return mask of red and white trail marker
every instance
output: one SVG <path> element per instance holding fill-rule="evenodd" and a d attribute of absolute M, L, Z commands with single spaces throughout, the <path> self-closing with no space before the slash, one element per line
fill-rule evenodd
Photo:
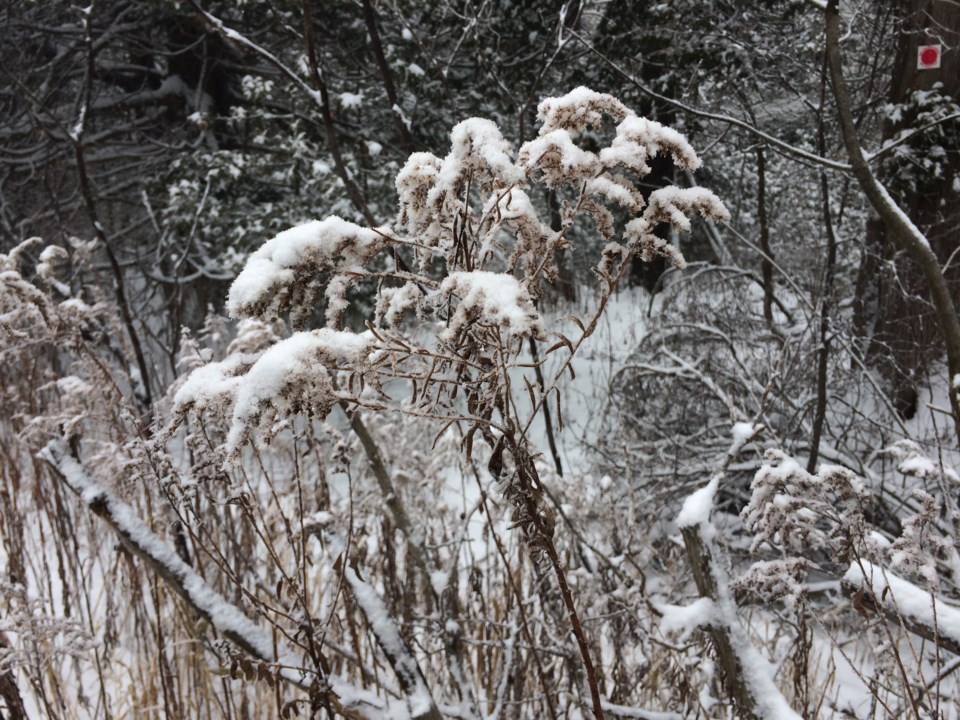
<path fill-rule="evenodd" d="M 923 70 L 926 69 L 937 69 L 941 67 L 942 48 L 940 44 L 922 45 L 918 47 L 917 64 L 917 69 Z"/>

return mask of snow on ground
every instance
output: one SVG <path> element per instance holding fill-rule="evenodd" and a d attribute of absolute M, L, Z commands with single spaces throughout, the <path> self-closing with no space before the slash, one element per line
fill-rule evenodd
<path fill-rule="evenodd" d="M 636 348 L 643 336 L 649 296 L 642 288 L 627 288 L 611 297 L 595 332 L 584 342 L 571 363 L 575 376 L 572 381 L 567 373 L 559 383 L 564 429 L 555 435 L 563 466 L 583 474 L 589 470 L 589 450 L 596 442 L 605 416 L 608 388 L 615 374 Z M 580 336 L 580 329 L 568 317 L 573 314 L 585 322 L 595 311 L 600 298 L 581 287 L 581 296 L 575 308 L 564 305 L 545 310 L 542 315 L 547 329 L 562 332 L 574 343 Z M 539 348 L 545 381 L 549 383 L 566 359 L 569 351 L 562 348 L 544 359 L 543 354 L 549 345 L 541 343 Z M 549 453 L 545 423 L 542 417 L 532 423 L 528 437 L 539 450 Z M 515 402 L 529 412 L 529 401 L 522 384 L 515 383 Z M 551 397 L 551 416 L 557 421 L 555 403 Z M 530 362 L 529 347 L 525 346 L 523 360 Z M 535 384 L 533 372 L 529 370 L 529 379 Z"/>

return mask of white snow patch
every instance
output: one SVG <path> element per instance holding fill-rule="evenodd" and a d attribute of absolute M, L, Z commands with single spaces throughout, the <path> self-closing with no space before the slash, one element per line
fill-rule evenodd
<path fill-rule="evenodd" d="M 383 242 L 382 236 L 372 229 L 364 228 L 334 215 L 320 221 L 312 221 L 283 231 L 267 242 L 249 258 L 243 270 L 232 284 L 228 294 L 227 309 L 232 317 L 240 317 L 253 312 L 263 305 L 270 305 L 296 281 L 299 270 L 331 270 L 356 272 L 382 248 Z M 329 304 L 328 315 L 341 311 L 344 304 L 345 281 L 334 278 L 328 283 L 327 294 Z"/>
<path fill-rule="evenodd" d="M 498 327 L 509 336 L 524 336 L 543 337 L 545 329 L 528 292 L 513 275 L 484 271 L 452 272 L 441 283 L 440 292 L 445 298 L 455 295 L 461 299 L 455 313 L 441 335 L 443 340 L 450 340 L 463 328 L 474 322 Z"/>
<path fill-rule="evenodd" d="M 711 598 L 700 598 L 689 605 L 681 606 L 665 604 L 656 606 L 663 614 L 659 624 L 660 629 L 665 635 L 678 634 L 678 642 L 684 642 L 694 630 L 706 626 L 715 621 L 716 617 L 716 606 Z"/>
<path fill-rule="evenodd" d="M 714 500 L 719 483 L 720 474 L 713 477 L 707 485 L 691 494 L 685 499 L 680 513 L 677 517 L 676 523 L 679 528 L 695 527 L 709 522 L 709 517 L 713 507 Z"/>
<path fill-rule="evenodd" d="M 736 422 L 732 428 L 732 433 L 735 445 L 741 447 L 752 438 L 756 431 L 756 427 L 754 424 L 745 422 Z"/>
<path fill-rule="evenodd" d="M 524 183 L 525 176 L 524 171 L 513 162 L 510 145 L 503 137 L 497 125 L 492 120 L 473 117 L 460 122 L 451 130 L 451 151 L 444 160 L 438 176 L 438 185 L 446 189 L 454 187 L 457 179 L 465 172 L 475 170 L 488 173 L 499 181 L 508 185 Z"/>
<path fill-rule="evenodd" d="M 936 627 L 939 634 L 960 645 L 960 608 L 947 604 L 928 591 L 923 589 L 883 568 L 863 560 L 851 564 L 843 578 L 844 582 L 855 587 L 866 587 L 877 601 L 895 612 L 906 620 L 916 622 L 930 628 Z"/>
<path fill-rule="evenodd" d="M 242 441 L 250 424 L 261 412 L 265 403 L 285 407 L 291 399 L 283 396 L 292 394 L 299 399 L 307 396 L 322 414 L 339 399 L 330 382 L 327 367 L 334 366 L 339 358 L 355 363 L 365 356 L 370 346 L 370 336 L 325 328 L 307 332 L 299 332 L 269 348 L 240 380 L 236 390 L 231 427 L 227 444 L 231 451 L 236 450 Z"/>
<path fill-rule="evenodd" d="M 364 97 L 363 93 L 358 93 L 344 92 L 339 94 L 338 98 L 341 107 L 345 109 L 360 107 L 364 101 Z"/>

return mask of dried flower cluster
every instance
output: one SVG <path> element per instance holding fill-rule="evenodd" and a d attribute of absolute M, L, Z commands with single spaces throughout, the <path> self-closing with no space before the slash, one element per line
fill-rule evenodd
<path fill-rule="evenodd" d="M 300 333 L 254 352 L 233 352 L 223 361 L 198 368 L 175 394 L 175 413 L 218 411 L 232 420 L 227 447 L 233 457 L 255 424 L 269 437 L 272 424 L 291 413 L 306 411 L 321 419 L 337 402 L 362 405 L 373 396 L 359 397 L 360 386 L 379 387 L 385 377 L 404 377 L 417 383 L 411 411 L 454 418 L 465 410 L 454 401 L 461 389 L 473 424 L 482 424 L 492 446 L 500 434 L 514 435 L 520 429 L 510 410 L 508 370 L 523 338 L 545 339 L 550 335 L 534 306 L 543 282 L 556 279 L 556 252 L 569 244 L 565 237 L 577 213 L 585 211 L 597 219 L 609 244 L 597 264 L 611 291 L 631 257 L 663 255 L 680 267 L 684 259 L 668 238 L 657 234 L 665 225 L 679 232 L 690 230 L 690 218 L 695 212 L 718 220 L 728 217 L 722 204 L 709 190 L 667 187 L 652 193 L 646 205 L 637 183 L 650 169 L 646 161 L 658 154 L 669 154 L 680 167 L 693 171 L 700 162 L 682 134 L 634 114 L 612 96 L 580 88 L 563 97 L 544 100 L 538 112 L 543 124 L 539 137 L 521 147 L 516 158 L 494 122 L 471 117 L 452 128 L 450 153 L 444 158 L 414 152 L 396 178 L 400 206 L 396 228 L 366 229 L 332 216 L 281 232 L 253 254 L 231 288 L 227 307 L 235 317 L 268 320 L 287 311 L 296 326 L 310 318 L 316 297 L 325 297 L 328 330 Z M 376 283 L 377 293 L 370 334 L 360 337 L 340 328 L 348 305 L 347 289 L 365 279 Z M 562 192 L 561 229 L 552 230 L 542 222 L 528 192 L 536 183 Z M 596 153 L 577 146 L 578 135 L 588 127 L 600 131 L 608 118 L 617 123 L 609 146 Z M 610 203 L 635 216 L 623 222 L 622 244 L 612 242 L 615 220 Z M 402 321 L 413 313 L 424 321 L 413 334 L 403 332 Z M 335 370 L 362 380 L 340 391 Z M 400 256 L 412 252 L 418 272 L 409 271 Z"/>
<path fill-rule="evenodd" d="M 822 466 L 818 475 L 810 475 L 796 461 L 778 450 L 768 450 L 764 465 L 757 473 L 751 486 L 752 494 L 750 502 L 741 513 L 745 525 L 754 535 L 752 546 L 753 551 L 766 542 L 791 554 L 803 554 L 813 550 L 827 551 L 836 563 L 847 563 L 861 549 L 866 528 L 862 506 L 866 496 L 864 485 L 850 470 L 837 466 Z"/>

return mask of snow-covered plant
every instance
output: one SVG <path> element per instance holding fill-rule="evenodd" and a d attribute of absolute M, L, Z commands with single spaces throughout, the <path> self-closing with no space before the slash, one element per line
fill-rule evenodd
<path fill-rule="evenodd" d="M 338 405 L 347 412 L 375 468 L 383 463 L 359 412 L 390 412 L 437 421 L 440 435 L 455 426 L 467 461 L 472 461 L 481 441 L 488 470 L 498 482 L 542 574 L 552 568 L 576 639 L 596 713 L 600 712 L 598 685 L 586 639 L 555 543 L 556 518 L 546 499 L 538 465 L 539 450 L 528 439 L 529 426 L 556 394 L 576 352 L 596 327 L 609 298 L 636 258 L 663 256 L 680 269 L 684 256 L 663 231 L 688 232 L 694 213 L 725 221 L 728 211 L 710 191 L 700 188 L 661 188 L 645 201 L 639 187 L 654 155 L 669 155 L 678 166 L 691 172 L 701 164 L 689 143 L 677 131 L 638 116 L 610 95 L 579 88 L 565 96 L 546 99 L 539 107 L 540 133 L 515 153 L 494 122 L 471 117 L 452 128 L 450 152 L 442 158 L 425 152 L 412 154 L 396 179 L 400 205 L 396 225 L 366 229 L 335 216 L 282 231 L 251 256 L 230 289 L 228 309 L 238 320 L 268 322 L 287 316 L 299 328 L 314 316 L 315 301 L 323 297 L 326 327 L 302 330 L 264 346 L 236 348 L 222 360 L 197 367 L 172 395 L 176 421 L 230 419 L 223 447 L 234 464 L 255 427 L 267 441 L 297 412 L 322 420 Z M 536 308 L 545 284 L 557 278 L 557 252 L 572 245 L 567 233 L 582 213 L 592 218 L 606 245 L 593 262 L 601 282 L 599 306 L 592 316 L 571 319 L 573 330 L 548 327 Z M 375 309 L 363 333 L 344 328 L 351 288 L 360 283 L 376 286 Z M 521 351 L 525 343 L 552 342 L 544 354 L 562 353 L 559 371 L 539 382 Z M 384 476 L 379 479 L 387 503 L 426 569 L 417 533 Z M 537 187 L 552 189 L 560 199 L 560 227 L 555 230 L 543 221 L 535 203 Z M 529 397 L 529 409 L 519 407 L 513 388 L 522 381 Z"/>
<path fill-rule="evenodd" d="M 847 563 L 862 552 L 867 527 L 864 517 L 864 505 L 867 495 L 863 482 L 847 469 L 839 466 L 822 466 L 816 475 L 809 474 L 796 460 L 777 450 L 768 450 L 764 464 L 757 473 L 751 486 L 751 500 L 741 513 L 746 528 L 753 533 L 752 552 L 767 543 L 792 555 L 826 553 L 828 558 L 838 564 Z"/>
<path fill-rule="evenodd" d="M 789 558 L 755 562 L 730 586 L 736 591 L 744 593 L 753 600 L 768 604 L 778 601 L 783 601 L 789 606 L 794 606 L 804 601 L 807 589 L 804 580 L 811 563 L 804 558 L 791 557 Z"/>
<path fill-rule="evenodd" d="M 936 499 L 928 493 L 918 488 L 914 490 L 913 496 L 920 504 L 920 512 L 905 519 L 902 524 L 902 535 L 894 541 L 890 548 L 891 564 L 893 568 L 910 579 L 922 579 L 932 591 L 940 591 L 940 579 L 937 567 L 937 559 L 949 556 L 953 550 L 951 542 L 940 534 L 937 527 L 937 521 L 941 509 Z"/>
<path fill-rule="evenodd" d="M 30 336 L 29 331 L 33 325 L 40 324 L 47 325 L 53 323 L 51 302 L 43 291 L 25 277 L 21 267 L 23 255 L 30 249 L 41 242 L 40 238 L 32 238 L 13 248 L 10 252 L 0 255 L 0 328 L 5 340 L 23 339 Z M 52 261 L 65 251 L 57 246 L 50 246 L 43 251 L 42 266 L 46 272 L 37 272 L 42 277 L 49 275 Z"/>
<path fill-rule="evenodd" d="M 958 498 L 960 478 L 952 468 L 931 460 L 917 443 L 909 440 L 902 440 L 885 449 L 885 454 L 897 460 L 897 470 L 912 484 L 912 512 L 902 520 L 900 537 L 894 540 L 889 549 L 892 567 L 897 571 L 937 592 L 942 590 L 941 582 L 948 579 L 954 593 L 960 588 L 960 505 Z"/>
<path fill-rule="evenodd" d="M 741 514 L 746 529 L 753 534 L 752 553 L 772 549 L 782 554 L 780 559 L 755 561 L 734 586 L 765 601 L 781 600 L 798 611 L 798 623 L 808 623 L 806 604 L 816 605 L 812 614 L 829 612 L 832 597 L 808 599 L 810 572 L 840 580 L 844 611 L 855 610 L 873 660 L 877 682 L 870 691 L 879 703 L 915 703 L 913 687 L 933 687 L 924 679 L 930 674 L 942 676 L 946 666 L 939 653 L 928 653 L 905 640 L 900 631 L 925 638 L 954 652 L 960 651 L 960 614 L 944 598 L 951 591 L 946 580 L 956 588 L 957 551 L 955 523 L 945 524 L 942 505 L 955 507 L 957 474 L 927 458 L 915 441 L 902 440 L 881 453 L 896 458 L 898 471 L 910 479 L 913 488 L 904 485 L 900 502 L 906 507 L 897 514 L 900 535 L 891 542 L 888 534 L 872 525 L 881 500 L 852 471 L 835 466 L 821 466 L 817 474 L 810 474 L 782 451 L 768 450 L 763 467 L 755 474 L 750 501 Z M 931 695 L 924 702 L 940 702 Z"/>
<path fill-rule="evenodd" d="M 88 258 L 94 244 L 71 239 L 71 253 L 59 245 L 43 246 L 41 238 L 30 238 L 0 257 L 0 360 L 9 370 L 7 397 L 11 404 L 8 411 L 18 415 L 26 423 L 20 432 L 22 438 L 29 441 L 49 439 L 52 435 L 71 434 L 85 421 L 91 404 L 92 385 L 89 373 L 94 366 L 89 354 L 77 351 L 86 344 L 108 344 L 109 329 L 115 320 L 104 303 L 89 304 L 73 293 L 68 279 Z M 32 354 L 42 355 L 51 352 L 52 363 L 39 362 L 30 370 Z M 116 389 L 111 383 L 101 392 L 101 396 L 111 396 Z M 52 402 L 43 402 L 39 398 L 52 398 Z"/>
<path fill-rule="evenodd" d="M 326 301 L 327 330 L 298 335 L 255 359 L 248 355 L 197 372 L 175 396 L 175 411 L 202 410 L 217 396 L 235 404 L 232 447 L 262 403 L 285 396 L 288 409 L 313 411 L 322 416 L 337 402 L 378 407 L 387 398 L 361 394 L 361 381 L 341 391 L 321 380 L 333 363 L 362 379 L 403 376 L 418 384 L 415 399 L 402 410 L 458 418 L 464 409 L 452 402 L 458 387 L 464 389 L 471 420 L 492 445 L 521 431 L 503 391 L 510 386 L 506 371 L 514 362 L 521 338 L 562 340 L 550 350 L 577 346 L 555 331 L 549 334 L 534 308 L 542 283 L 556 277 L 555 252 L 569 244 L 566 234 L 578 212 L 589 212 L 609 242 L 596 266 L 610 292 L 634 256 L 667 255 L 676 265 L 683 262 L 678 250 L 654 232 L 664 221 L 678 230 L 688 230 L 693 212 L 724 220 L 727 213 L 715 196 L 702 188 L 665 188 L 654 193 L 645 208 L 636 182 L 650 170 L 645 161 L 658 153 L 670 153 L 678 164 L 692 171 L 700 162 L 680 133 L 633 114 L 612 97 L 582 88 L 540 104 L 541 135 L 521 148 L 517 159 L 493 122 L 474 118 L 458 124 L 451 133 L 452 151 L 442 159 L 427 153 L 414 153 L 396 179 L 400 203 L 398 226 L 366 229 L 332 216 L 281 233 L 253 254 L 231 288 L 227 307 L 235 317 L 271 318 L 288 311 L 298 324 L 308 316 L 314 299 L 322 292 Z M 366 336 L 340 329 L 347 288 L 364 279 L 379 283 L 377 310 Z M 527 191 L 538 183 L 563 192 L 562 228 L 553 232 L 541 221 Z M 616 123 L 611 144 L 597 153 L 579 147 L 574 140 L 588 127 L 600 131 L 604 121 Z M 411 311 L 431 320 L 410 337 L 401 337 L 400 320 Z M 608 204 L 637 214 L 620 229 L 620 241 L 615 240 L 614 216 Z M 384 257 L 393 268 L 385 271 L 371 269 L 375 259 Z M 410 253 L 421 272 L 411 272 L 402 258 Z M 421 336 L 429 327 L 434 340 Z M 583 326 L 581 340 L 593 329 Z M 254 399 L 249 384 L 258 388 Z"/>
<path fill-rule="evenodd" d="M 27 667 L 41 675 L 47 672 L 50 666 L 66 657 L 80 658 L 93 650 L 99 644 L 79 620 L 73 618 L 49 616 L 41 601 L 31 597 L 23 586 L 0 581 L 0 590 L 5 600 L 4 615 L 0 620 L 0 633 L 15 636 L 15 644 L 10 646 L 5 643 L 0 644 L 0 675 L 22 666 Z"/>
<path fill-rule="evenodd" d="M 69 282 L 89 260 L 97 245 L 96 241 L 85 242 L 73 237 L 69 238 L 70 249 L 54 244 L 44 246 L 42 238 L 34 237 L 21 242 L 6 253 L 0 253 L 0 334 L 0 339 L 12 349 L 14 341 L 29 338 L 40 341 L 44 333 L 60 331 L 73 332 L 88 330 L 94 321 L 101 320 L 106 308 L 96 304 L 90 305 L 74 293 Z"/>
<path fill-rule="evenodd" d="M 334 405 L 393 409 L 465 424 L 464 446 L 468 454 L 478 433 L 493 450 L 499 477 L 506 452 L 513 464 L 507 486 L 518 505 L 519 521 L 536 545 L 547 532 L 539 502 L 538 480 L 524 432 L 533 417 L 520 418 L 510 395 L 511 371 L 517 364 L 521 340 L 559 340 L 547 352 L 565 349 L 571 354 L 592 331 L 597 318 L 580 323 L 580 337 L 574 341 L 545 327 L 534 306 L 545 282 L 556 278 L 556 252 L 569 245 L 566 235 L 579 212 L 589 213 L 608 242 L 596 264 L 607 297 L 635 258 L 663 255 L 682 267 L 682 254 L 655 231 L 664 223 L 678 231 L 688 230 L 694 212 L 720 221 L 728 217 L 721 202 L 706 189 L 669 187 L 653 192 L 645 206 L 637 183 L 649 170 L 647 159 L 667 153 L 684 169 L 695 170 L 700 161 L 680 133 L 636 115 L 611 96 L 580 88 L 567 95 L 542 102 L 538 113 L 543 123 L 538 137 L 522 146 L 516 156 L 493 122 L 473 117 L 452 128 L 450 153 L 442 159 L 426 152 L 413 154 L 397 177 L 400 210 L 397 227 L 363 228 L 334 216 L 280 233 L 252 255 L 231 288 L 227 307 L 235 317 L 272 318 L 287 311 L 297 325 L 307 317 L 321 289 L 326 301 L 327 329 L 300 332 L 254 357 L 245 354 L 196 370 L 174 396 L 174 411 L 179 415 L 224 403 L 233 407 L 227 450 L 235 457 L 252 424 L 268 429 L 281 415 L 302 410 L 323 418 Z M 340 328 L 349 286 L 363 280 L 378 282 L 377 311 L 362 336 Z M 561 193 L 561 229 L 554 231 L 541 221 L 527 191 L 539 183 Z M 397 377 L 412 382 L 413 398 L 401 403 L 393 402 L 381 384 Z M 596 153 L 575 142 L 585 130 L 610 131 L 610 144 Z M 560 380 L 563 370 L 544 387 L 529 385 L 534 415 Z M 399 320 L 411 312 L 430 320 L 405 334 Z M 635 216 L 617 229 L 613 207 Z M 374 260 L 384 256 L 392 269 L 376 270 Z M 419 272 L 410 271 L 403 256 L 413 257 Z"/>

